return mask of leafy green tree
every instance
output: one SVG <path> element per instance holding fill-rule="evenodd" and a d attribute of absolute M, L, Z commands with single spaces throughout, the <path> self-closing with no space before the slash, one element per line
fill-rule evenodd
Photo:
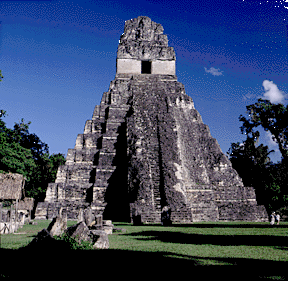
<path fill-rule="evenodd" d="M 22 118 L 19 123 L 15 123 L 14 128 L 12 129 L 7 128 L 5 122 L 1 119 L 6 116 L 6 111 L 2 110 L 0 112 L 0 172 L 10 172 L 23 174 L 26 178 L 25 190 L 26 196 L 35 198 L 38 202 L 44 199 L 46 190 L 49 182 L 55 181 L 57 170 L 59 166 L 65 163 L 65 157 L 61 154 L 57 154 L 49 155 L 49 150 L 48 145 L 41 141 L 39 137 L 35 134 L 29 134 L 29 126 L 31 122 L 26 123 Z"/>
<path fill-rule="evenodd" d="M 1 119 L 2 118 L 6 116 L 6 111 L 2 110 L 0 110 L 0 121 Z M 2 120 L 2 122 L 3 122 L 3 121 Z"/>
<path fill-rule="evenodd" d="M 34 168 L 35 170 L 36 165 L 33 159 L 33 156 L 30 150 L 21 146 L 18 142 L 15 142 L 13 137 L 14 133 L 11 129 L 7 128 L 5 122 L 1 118 L 7 114 L 4 110 L 1 110 L 0 122 L 0 172 L 6 172 L 19 173 L 24 175 L 29 182 L 33 174 Z"/>
<path fill-rule="evenodd" d="M 258 131 L 251 133 L 252 137 L 248 136 L 246 140 L 241 143 L 232 143 L 227 153 L 234 169 L 238 172 L 239 175 L 242 179 L 245 186 L 252 186 L 256 189 L 257 197 L 258 201 L 265 201 L 264 187 L 267 179 L 267 168 L 271 163 L 269 156 L 269 154 L 275 151 L 268 151 L 268 146 L 264 146 L 263 144 L 257 145 L 260 135 Z"/>
<path fill-rule="evenodd" d="M 272 135 L 274 141 L 277 142 L 280 151 L 284 162 L 288 162 L 288 104 L 286 107 L 282 104 L 273 104 L 267 100 L 258 99 L 257 103 L 247 106 L 247 110 L 249 117 L 247 118 L 240 114 L 239 120 L 244 123 L 241 127 L 241 132 L 251 136 L 253 129 L 261 125 L 265 131 L 269 131 Z"/>
<path fill-rule="evenodd" d="M 246 140 L 242 144 L 238 143 L 232 143 L 228 153 L 233 166 L 243 180 L 244 185 L 255 187 L 256 191 L 257 199 L 259 203 L 264 204 L 267 208 L 275 210 L 288 205 L 288 152 L 288 107 L 281 104 L 273 104 L 266 100 L 258 99 L 257 103 L 247 106 L 248 119 L 242 115 L 238 119 L 242 122 L 241 133 L 246 135 Z M 269 154 L 274 151 L 269 151 L 267 146 L 261 144 L 256 146 L 259 139 L 260 133 L 254 129 L 260 126 L 271 133 L 274 139 L 277 143 L 282 156 L 282 162 L 275 164 L 270 161 Z"/>
<path fill-rule="evenodd" d="M 0 172 L 7 172 L 23 174 L 26 178 L 28 182 L 33 176 L 34 169 L 37 167 L 33 159 L 32 153 L 27 149 L 23 148 L 22 146 L 17 143 L 2 143 L 3 138 L 0 138 Z"/>
<path fill-rule="evenodd" d="M 49 156 L 49 176 L 50 176 L 48 180 L 50 181 L 48 182 L 54 182 L 56 178 L 58 167 L 65 164 L 65 160 L 66 162 L 64 155 L 60 153 L 56 154 L 53 154 Z"/>
<path fill-rule="evenodd" d="M 0 81 L 2 81 L 2 80 L 4 77 L 3 78 L 2 74 L 0 69 Z"/>
<path fill-rule="evenodd" d="M 281 208 L 288 208 L 288 179 L 287 166 L 283 163 L 272 163 L 266 170 L 266 175 L 268 178 L 265 183 L 265 190 L 267 197 L 267 198 L 271 198 L 271 199 L 268 205 L 271 210 L 273 209 L 275 210 Z"/>
<path fill-rule="evenodd" d="M 45 154 L 49 153 L 49 148 L 47 144 L 41 141 L 39 137 L 35 134 L 30 134 L 29 131 L 29 126 L 32 122 L 25 123 L 23 117 L 19 123 L 15 123 L 13 133 L 14 141 L 20 143 L 20 145 L 26 148 L 31 150 L 33 157 L 35 161 L 41 161 L 41 157 Z"/>
<path fill-rule="evenodd" d="M 26 191 L 29 196 L 34 198 L 38 201 L 43 201 L 45 198 L 47 187 L 50 182 L 55 182 L 57 171 L 59 166 L 65 164 L 65 159 L 64 155 L 59 153 L 50 155 L 47 153 L 41 157 L 41 161 L 37 161 L 38 164 L 34 172 L 34 176 L 32 180 L 26 188 Z"/>

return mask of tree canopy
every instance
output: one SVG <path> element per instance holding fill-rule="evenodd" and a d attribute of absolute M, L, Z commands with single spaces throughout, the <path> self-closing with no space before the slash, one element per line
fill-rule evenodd
<path fill-rule="evenodd" d="M 37 135 L 29 132 L 29 126 L 31 122 L 25 123 L 24 119 L 14 125 L 14 129 L 8 129 L 3 119 L 6 115 L 6 111 L 0 109 L 0 172 L 9 172 L 23 174 L 26 178 L 25 190 L 26 196 L 35 198 L 36 200 L 40 201 L 44 199 L 48 183 L 55 181 L 58 167 L 66 162 L 64 157 L 61 153 L 49 155 L 49 148 L 47 144 L 41 141 Z"/>
<path fill-rule="evenodd" d="M 284 161 L 288 161 L 288 104 L 286 107 L 282 104 L 273 104 L 267 100 L 258 99 L 257 103 L 247 106 L 247 112 L 250 117 L 246 118 L 242 115 L 240 115 L 239 120 L 243 123 L 241 127 L 241 132 L 247 134 L 248 136 L 251 135 L 253 131 L 256 127 L 261 126 L 265 131 L 269 131 L 272 135 L 274 141 L 277 142 L 280 151 Z"/>
<path fill-rule="evenodd" d="M 283 104 L 272 104 L 270 101 L 259 99 L 256 103 L 246 107 L 247 111 L 248 117 L 240 115 L 239 119 L 242 124 L 240 128 L 242 134 L 246 135 L 246 140 L 232 144 L 227 153 L 229 157 L 233 167 L 238 173 L 243 180 L 244 185 L 249 186 L 253 186 L 256 190 L 257 200 L 271 210 L 274 209 L 284 208 L 288 209 L 288 106 L 285 107 Z M 269 151 L 269 147 L 262 144 L 258 145 L 260 134 L 255 128 L 262 127 L 265 131 L 269 131 L 274 139 L 277 143 L 282 156 L 282 161 L 279 163 L 272 163 L 269 156 L 274 150 Z"/>

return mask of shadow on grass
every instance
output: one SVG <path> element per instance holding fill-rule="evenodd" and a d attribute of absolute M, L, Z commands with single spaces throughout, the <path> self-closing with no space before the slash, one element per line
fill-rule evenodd
<path fill-rule="evenodd" d="M 128 234 L 124 234 L 122 235 L 135 236 L 145 236 L 140 238 L 135 237 L 135 239 L 144 241 L 149 240 L 156 240 L 164 242 L 172 243 L 189 244 L 201 245 L 206 244 L 212 245 L 229 246 L 237 246 L 241 245 L 254 246 L 273 246 L 283 248 L 283 251 L 287 245 L 287 237 L 280 236 L 275 239 L 275 236 L 261 235 L 221 235 L 199 234 L 188 234 L 179 232 L 157 231 L 142 231 L 140 232 L 135 232 Z"/>
<path fill-rule="evenodd" d="M 286 228 L 288 232 L 288 225 L 286 221 L 284 224 L 275 225 L 271 226 L 269 222 L 257 223 L 246 223 L 248 224 L 241 222 L 240 223 L 234 222 L 229 222 L 211 223 L 201 222 L 199 223 L 195 222 L 197 223 L 187 224 L 177 224 L 173 223 L 170 227 L 174 228 L 172 227 L 179 228 L 177 227 L 186 228 L 249 228 L 271 229 Z M 120 226 L 134 226 L 130 223 L 116 222 L 112 222 L 117 225 Z M 164 227 L 160 224 L 143 224 L 142 227 L 149 227 L 153 226 L 158 227 Z"/>
<path fill-rule="evenodd" d="M 121 250 L 72 250 L 67 247 L 63 241 L 55 241 L 51 244 L 37 249 L 29 247 L 22 248 L 17 250 L 1 249 L 1 265 L 0 276 L 2 277 L 39 279 L 40 278 L 67 279 L 76 280 L 79 278 L 104 278 L 115 276 L 122 277 L 129 280 L 141 277 L 159 278 L 174 278 L 172 274 L 176 275 L 177 279 L 188 276 L 195 280 L 231 280 L 237 277 L 237 280 L 266 280 L 265 276 L 285 276 L 287 263 L 273 261 L 233 258 L 201 258 L 201 262 L 198 256 L 189 256 L 166 252 L 145 252 Z M 201 265 L 203 261 L 212 259 L 220 264 L 227 263 L 231 265 Z"/>
<path fill-rule="evenodd" d="M 172 227 L 176 227 L 203 228 L 267 228 L 271 229 L 272 228 L 287 228 L 288 231 L 288 224 L 283 224 L 275 225 L 271 226 L 269 222 L 259 223 L 237 223 L 223 222 L 223 224 L 221 223 L 205 223 L 181 224 L 172 224 L 171 228 Z"/>
<path fill-rule="evenodd" d="M 194 255 L 185 255 L 166 252 L 146 252 L 122 250 L 71 250 L 68 244 L 63 241 L 54 240 L 50 243 L 35 247 L 27 246 L 18 250 L 0 249 L 1 260 L 0 265 L 0 277 L 41 279 L 39 278 L 68 279 L 74 280 L 88 278 L 109 278 L 113 276 L 122 277 L 129 280 L 148 277 L 152 279 L 161 278 L 173 279 L 186 278 L 197 280 L 286 280 L 287 262 L 253 259 L 237 258 L 201 257 Z M 227 235 L 214 235 L 188 234 L 176 232 L 160 231 L 145 231 L 145 227 L 141 231 L 124 234 L 140 240 L 158 240 L 163 242 L 189 244 L 239 245 L 272 246 L 287 252 L 287 237 L 276 237 L 261 235 L 239 235 L 235 236 Z M 245 228 L 254 227 L 271 227 L 267 225 L 238 225 L 200 224 L 198 225 L 189 225 L 189 227 L 241 227 Z M 267 278 L 272 276 L 281 276 L 281 279 Z M 214 265 L 205 265 L 212 261 Z"/>

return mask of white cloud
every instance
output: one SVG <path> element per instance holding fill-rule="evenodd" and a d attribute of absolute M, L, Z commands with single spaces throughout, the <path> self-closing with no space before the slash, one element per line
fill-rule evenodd
<path fill-rule="evenodd" d="M 268 100 L 272 103 L 281 103 L 284 101 L 285 97 L 284 92 L 279 90 L 276 84 L 273 83 L 273 81 L 265 80 L 264 79 L 262 86 L 263 84 L 264 90 L 265 88 L 264 98 Z"/>
<path fill-rule="evenodd" d="M 204 66 L 205 72 L 210 73 L 214 76 L 220 76 L 224 74 L 220 71 L 219 67 L 218 69 L 217 69 L 213 67 L 212 67 L 209 69 L 208 69 L 205 67 Z"/>

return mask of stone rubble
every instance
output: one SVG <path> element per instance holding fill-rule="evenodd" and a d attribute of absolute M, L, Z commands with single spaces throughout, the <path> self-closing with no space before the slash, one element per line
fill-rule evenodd
<path fill-rule="evenodd" d="M 30 247 L 48 247 L 56 241 L 52 236 L 59 236 L 66 235 L 76 240 L 80 245 L 82 241 L 89 242 L 93 244 L 93 249 L 109 249 L 109 243 L 108 234 L 112 234 L 114 226 L 113 227 L 112 221 L 105 221 L 101 226 L 97 223 L 100 219 L 101 223 L 103 219 L 98 217 L 95 224 L 90 227 L 88 227 L 84 221 L 82 221 L 74 225 L 67 228 L 67 219 L 60 216 L 56 216 L 52 221 L 47 228 L 40 231 L 33 240 L 29 244 Z M 118 231 L 121 230 L 123 233 L 123 229 L 117 229 Z"/>

